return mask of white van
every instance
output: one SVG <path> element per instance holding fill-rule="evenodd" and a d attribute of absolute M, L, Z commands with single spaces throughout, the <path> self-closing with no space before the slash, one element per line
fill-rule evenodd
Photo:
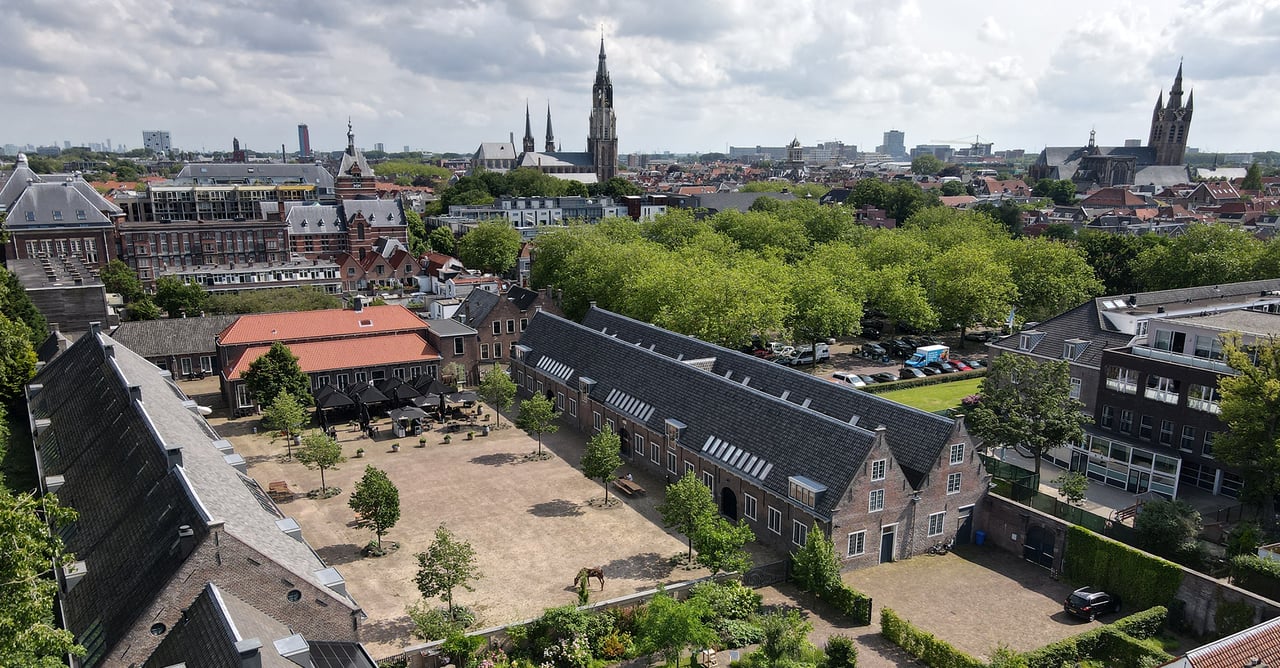
<path fill-rule="evenodd" d="M 838 383 L 847 384 L 856 387 L 864 387 L 868 384 L 864 380 L 854 373 L 837 372 L 832 375 L 832 380 Z"/>

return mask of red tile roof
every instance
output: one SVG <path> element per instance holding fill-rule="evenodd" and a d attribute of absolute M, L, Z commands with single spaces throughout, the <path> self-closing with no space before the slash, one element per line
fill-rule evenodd
<path fill-rule="evenodd" d="M 221 333 L 218 340 L 221 345 L 238 345 L 349 336 L 427 329 L 427 324 L 412 312 L 399 305 L 365 307 L 360 313 L 350 309 L 341 309 L 244 315 Z"/>
<path fill-rule="evenodd" d="M 438 361 L 442 357 L 427 341 L 417 334 L 389 334 L 362 338 L 357 341 L 347 340 L 334 340 L 289 344 L 290 351 L 298 357 L 302 371 L 308 373 L 372 367 L 401 363 L 414 363 Z M 228 379 L 237 379 L 256 360 L 270 349 L 269 345 L 247 347 L 238 358 L 233 359 L 230 368 L 226 371 Z"/>
<path fill-rule="evenodd" d="M 1250 659 L 1257 658 L 1267 665 L 1275 666 L 1280 660 L 1280 617 L 1262 623 L 1249 629 L 1189 651 L 1185 654 L 1186 663 L 1195 668 L 1240 668 L 1250 665 Z"/>

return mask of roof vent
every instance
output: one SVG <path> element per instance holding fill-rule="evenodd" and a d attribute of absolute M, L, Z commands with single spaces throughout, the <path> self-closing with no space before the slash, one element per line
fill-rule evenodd
<path fill-rule="evenodd" d="M 345 587 L 345 581 L 336 568 L 331 567 L 325 569 L 314 571 L 313 574 L 320 583 L 324 586 L 344 597 L 348 597 L 347 591 Z"/>
<path fill-rule="evenodd" d="M 65 483 L 65 477 L 61 475 L 51 475 L 44 478 L 46 493 L 56 493 Z"/>
<path fill-rule="evenodd" d="M 226 463 L 234 468 L 239 472 L 247 474 L 247 461 L 239 454 L 234 453 L 223 456 L 223 458 Z"/>
<path fill-rule="evenodd" d="M 181 525 L 178 529 L 178 540 L 179 558 L 184 559 L 191 554 L 195 546 L 195 541 L 194 530 L 188 525 Z"/>
<path fill-rule="evenodd" d="M 69 593 L 87 574 L 87 564 L 83 561 L 76 561 L 62 567 L 63 581 L 63 593 Z"/>
<path fill-rule="evenodd" d="M 312 668 L 313 664 L 309 652 L 309 644 L 301 634 L 296 634 L 273 641 L 274 648 L 280 656 L 304 668 Z"/>
<path fill-rule="evenodd" d="M 299 542 L 304 542 L 303 539 L 301 529 L 297 522 L 292 518 L 286 518 L 275 521 L 276 526 L 284 533 Z"/>

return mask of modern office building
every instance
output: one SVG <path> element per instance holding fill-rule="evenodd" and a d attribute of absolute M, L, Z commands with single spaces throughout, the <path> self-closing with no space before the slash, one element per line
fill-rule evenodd
<path fill-rule="evenodd" d="M 171 150 L 171 141 L 169 131 L 143 131 L 143 148 L 158 153 L 168 154 Z"/>

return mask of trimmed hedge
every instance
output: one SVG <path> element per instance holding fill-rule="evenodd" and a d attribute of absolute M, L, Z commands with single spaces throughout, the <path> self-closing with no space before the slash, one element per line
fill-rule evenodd
<path fill-rule="evenodd" d="M 959 650 L 931 634 L 915 628 L 910 622 L 900 617 L 891 608 L 883 607 L 881 613 L 881 635 L 913 656 L 932 668 L 986 668 L 986 663 Z M 1052 668 L 1060 668 L 1056 665 Z"/>
<path fill-rule="evenodd" d="M 825 591 L 819 593 L 819 598 L 836 608 L 839 612 L 853 619 L 856 624 L 864 626 L 871 624 L 872 604 L 872 598 L 839 582 L 837 586 L 830 587 Z"/>
<path fill-rule="evenodd" d="M 1171 660 L 1172 656 L 1147 641 L 1158 633 L 1167 616 L 1167 609 L 1158 606 L 1124 618 L 1112 624 L 1094 629 L 1047 645 L 1024 655 L 1028 668 L 1058 668 L 1087 660 L 1096 661 L 1108 666 L 1117 666 L 1125 668 L 1139 668 L 1145 665 L 1159 665 Z"/>
<path fill-rule="evenodd" d="M 924 386 L 958 381 L 985 375 L 987 371 L 986 367 L 964 372 L 956 372 L 920 378 L 915 378 L 865 386 L 858 389 L 868 393 L 875 394 Z"/>
<path fill-rule="evenodd" d="M 1139 609 L 1171 605 L 1183 578 L 1183 570 L 1178 565 L 1074 525 L 1068 529 L 1063 573 L 1069 581 L 1079 586 L 1096 586 L 1118 594 L 1124 605 Z"/>
<path fill-rule="evenodd" d="M 1239 555 L 1232 558 L 1230 562 L 1230 575 L 1232 583 L 1242 588 L 1273 600 L 1280 600 L 1280 562 L 1261 558 L 1255 555 Z"/>

